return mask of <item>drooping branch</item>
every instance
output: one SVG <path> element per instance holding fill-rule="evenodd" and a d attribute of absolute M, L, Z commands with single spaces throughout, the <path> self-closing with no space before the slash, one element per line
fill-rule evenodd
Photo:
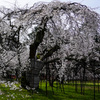
<path fill-rule="evenodd" d="M 53 59 L 48 61 L 44 61 L 44 64 L 54 63 L 55 62 L 61 59 L 59 58 L 55 58 Z"/>
<path fill-rule="evenodd" d="M 43 60 L 50 56 L 56 51 L 61 48 L 57 45 L 56 45 L 48 51 L 42 58 L 41 60 Z"/>

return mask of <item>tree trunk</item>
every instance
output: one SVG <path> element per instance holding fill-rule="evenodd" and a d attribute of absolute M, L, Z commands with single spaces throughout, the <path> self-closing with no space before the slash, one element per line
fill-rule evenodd
<path fill-rule="evenodd" d="M 81 96 L 83 93 L 82 90 L 83 92 L 83 87 L 82 78 L 81 69 L 80 72 L 80 79 L 81 91 Z"/>
<path fill-rule="evenodd" d="M 98 77 L 98 93 L 99 91 L 99 75 Z"/>
<path fill-rule="evenodd" d="M 77 79 L 75 79 L 75 90 L 77 93 Z"/>
<path fill-rule="evenodd" d="M 46 63 L 46 97 L 47 95 L 47 69 L 48 65 Z M 47 62 L 47 59 L 46 60 Z"/>
<path fill-rule="evenodd" d="M 73 80 L 73 87 L 74 85 L 74 71 L 73 73 L 73 77 L 72 82 Z"/>
<path fill-rule="evenodd" d="M 75 76 L 75 90 L 77 93 L 77 71 L 76 69 Z"/>
<path fill-rule="evenodd" d="M 54 81 L 53 74 L 52 75 L 52 91 L 54 95 L 53 85 Z"/>
<path fill-rule="evenodd" d="M 95 100 L 95 69 L 94 71 L 94 100 Z"/>
<path fill-rule="evenodd" d="M 83 74 L 83 93 L 82 93 L 84 96 L 85 92 L 85 78 L 86 68 L 86 64 L 84 64 L 84 65 L 83 69 L 84 67 Z"/>

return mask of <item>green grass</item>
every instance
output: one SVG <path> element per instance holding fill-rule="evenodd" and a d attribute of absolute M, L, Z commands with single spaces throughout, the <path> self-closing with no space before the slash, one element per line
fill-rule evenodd
<path fill-rule="evenodd" d="M 75 90 L 75 86 L 68 84 L 70 85 L 64 85 L 64 92 L 62 91 L 61 90 L 58 86 L 58 89 L 55 82 L 54 84 L 54 88 L 53 86 L 54 93 L 53 94 L 52 89 L 49 85 L 49 83 L 47 89 L 48 89 L 47 93 L 47 97 L 46 95 L 46 91 L 45 84 L 47 83 L 43 82 L 42 81 L 42 86 L 40 83 L 40 88 L 35 91 L 34 91 L 33 95 L 31 91 L 26 91 L 28 90 L 22 89 L 10 90 L 10 87 L 9 86 L 5 87 L 5 84 L 1 84 L 0 87 L 0 88 L 3 93 L 4 94 L 0 95 L 0 100 L 93 100 L 93 86 L 92 82 L 90 87 L 90 84 L 87 84 L 85 88 L 85 94 L 83 95 L 81 95 L 81 92 L 80 85 L 78 85 L 78 91 L 76 94 Z M 100 100 L 100 91 L 98 94 L 97 85 L 96 87 L 96 100 Z M 19 84 L 14 84 L 18 87 L 21 85 Z"/>

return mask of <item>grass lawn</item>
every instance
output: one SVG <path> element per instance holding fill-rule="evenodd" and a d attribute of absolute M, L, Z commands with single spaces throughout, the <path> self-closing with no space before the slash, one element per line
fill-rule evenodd
<path fill-rule="evenodd" d="M 9 83 L 4 82 L 6 83 L 1 83 L 0 85 L 0 89 L 2 93 L 0 95 L 0 100 L 93 100 L 93 85 L 89 86 L 91 85 L 87 85 L 85 89 L 85 94 L 83 95 L 81 95 L 80 91 L 81 93 L 80 85 L 78 85 L 78 93 L 75 92 L 75 86 L 68 84 L 70 85 L 64 85 L 64 91 L 66 92 L 60 91 L 62 90 L 58 87 L 57 89 L 56 83 L 55 83 L 53 88 L 54 92 L 53 94 L 52 89 L 48 84 L 47 90 L 48 88 L 47 97 L 46 94 L 46 90 L 45 86 L 46 86 L 45 84 L 47 83 L 43 82 L 42 81 L 42 86 L 40 83 L 40 88 L 34 91 L 33 95 L 32 92 L 33 91 L 28 91 L 24 89 L 21 88 L 19 83 L 13 83 L 7 82 Z M 98 94 L 97 85 L 96 87 L 96 100 L 100 100 L 100 91 Z"/>

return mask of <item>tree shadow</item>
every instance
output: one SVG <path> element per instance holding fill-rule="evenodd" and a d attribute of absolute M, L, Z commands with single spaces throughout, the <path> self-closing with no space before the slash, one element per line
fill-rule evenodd
<path fill-rule="evenodd" d="M 46 96 L 46 91 L 41 89 L 36 90 L 43 96 L 44 96 L 51 100 L 62 100 L 64 96 L 63 96 L 61 92 L 61 94 L 57 94 L 57 91 L 54 95 L 52 91 L 53 90 L 49 90 L 48 89 L 47 94 Z"/>

